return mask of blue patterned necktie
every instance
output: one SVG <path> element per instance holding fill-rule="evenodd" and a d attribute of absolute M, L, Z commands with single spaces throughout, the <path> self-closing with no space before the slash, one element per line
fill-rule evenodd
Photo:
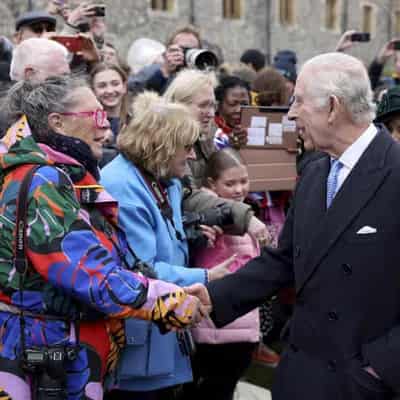
<path fill-rule="evenodd" d="M 338 176 L 340 171 L 343 166 L 343 164 L 338 160 L 332 160 L 331 163 L 331 167 L 327 180 L 327 200 L 326 198 L 327 209 L 329 208 L 331 204 L 333 199 L 335 196 L 338 189 Z"/>

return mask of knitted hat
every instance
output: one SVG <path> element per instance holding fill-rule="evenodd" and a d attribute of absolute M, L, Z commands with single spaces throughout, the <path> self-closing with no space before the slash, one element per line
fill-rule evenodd
<path fill-rule="evenodd" d="M 377 108 L 377 113 L 376 117 L 375 122 L 384 122 L 390 117 L 394 116 L 396 114 L 400 116 L 400 86 L 395 86 L 387 91 L 382 97 Z"/>
<path fill-rule="evenodd" d="M 283 76 L 290 81 L 294 83 L 296 82 L 297 78 L 297 73 L 295 64 L 282 60 L 281 61 L 275 62 L 273 65 L 276 70 Z"/>

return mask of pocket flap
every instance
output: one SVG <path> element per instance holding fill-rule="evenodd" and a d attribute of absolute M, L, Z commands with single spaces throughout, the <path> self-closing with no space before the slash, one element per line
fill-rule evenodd
<path fill-rule="evenodd" d="M 132 346 L 141 345 L 145 344 L 149 339 L 150 323 L 151 322 L 142 320 L 135 319 L 127 319 L 125 322 L 125 326 L 126 342 L 128 346 Z"/>

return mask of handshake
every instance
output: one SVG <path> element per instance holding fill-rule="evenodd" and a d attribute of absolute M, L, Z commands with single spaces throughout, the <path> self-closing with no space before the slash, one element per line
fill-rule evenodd
<path fill-rule="evenodd" d="M 203 319 L 208 317 L 212 310 L 212 305 L 207 288 L 203 284 L 197 283 L 185 288 L 179 294 L 175 292 L 172 297 L 180 297 L 184 299 L 185 306 L 177 308 L 173 312 L 169 311 L 164 315 L 153 315 L 152 319 L 158 326 L 162 333 L 166 333 L 172 331 L 178 332 L 195 326 L 200 323 Z M 171 309 L 169 304 L 159 308 L 164 309 Z"/>
<path fill-rule="evenodd" d="M 200 323 L 203 319 L 208 317 L 212 310 L 212 303 L 207 288 L 203 284 L 197 283 L 190 286 L 182 288 L 172 292 L 168 291 L 158 297 L 152 308 L 152 314 L 150 319 L 157 324 L 162 333 L 166 333 L 170 331 L 180 331 L 187 328 L 193 327 Z M 212 275 L 209 273 L 209 280 L 218 279 L 229 273 L 229 267 L 235 259 L 237 255 L 233 255 L 207 272 L 214 272 Z"/>

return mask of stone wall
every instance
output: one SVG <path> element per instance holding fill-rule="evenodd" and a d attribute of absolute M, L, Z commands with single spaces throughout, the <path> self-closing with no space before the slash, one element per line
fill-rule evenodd
<path fill-rule="evenodd" d="M 326 0 L 294 0 L 295 8 L 295 24 L 289 27 L 281 25 L 279 19 L 279 0 L 242 0 L 243 8 L 242 18 L 235 20 L 222 19 L 222 0 L 175 0 L 175 9 L 171 12 L 158 12 L 151 10 L 150 0 L 105 0 L 107 7 L 107 20 L 110 36 L 124 56 L 133 40 L 142 37 L 148 37 L 163 41 L 178 26 L 192 21 L 199 26 L 205 39 L 218 44 L 223 48 L 226 61 L 236 61 L 246 48 L 259 48 L 268 53 L 274 54 L 277 50 L 290 48 L 297 52 L 300 62 L 316 54 L 333 49 L 343 29 L 361 29 L 361 7 L 363 3 L 373 4 L 377 19 L 376 30 L 370 43 L 357 45 L 349 52 L 368 62 L 391 35 L 392 25 L 392 7 L 397 6 L 398 0 L 339 0 L 342 18 L 336 30 L 328 31 L 324 28 L 324 16 Z M 0 5 L 0 34 L 12 35 L 15 16 L 27 9 L 28 0 L 1 0 Z M 36 9 L 44 6 L 46 0 L 31 0 Z"/>

